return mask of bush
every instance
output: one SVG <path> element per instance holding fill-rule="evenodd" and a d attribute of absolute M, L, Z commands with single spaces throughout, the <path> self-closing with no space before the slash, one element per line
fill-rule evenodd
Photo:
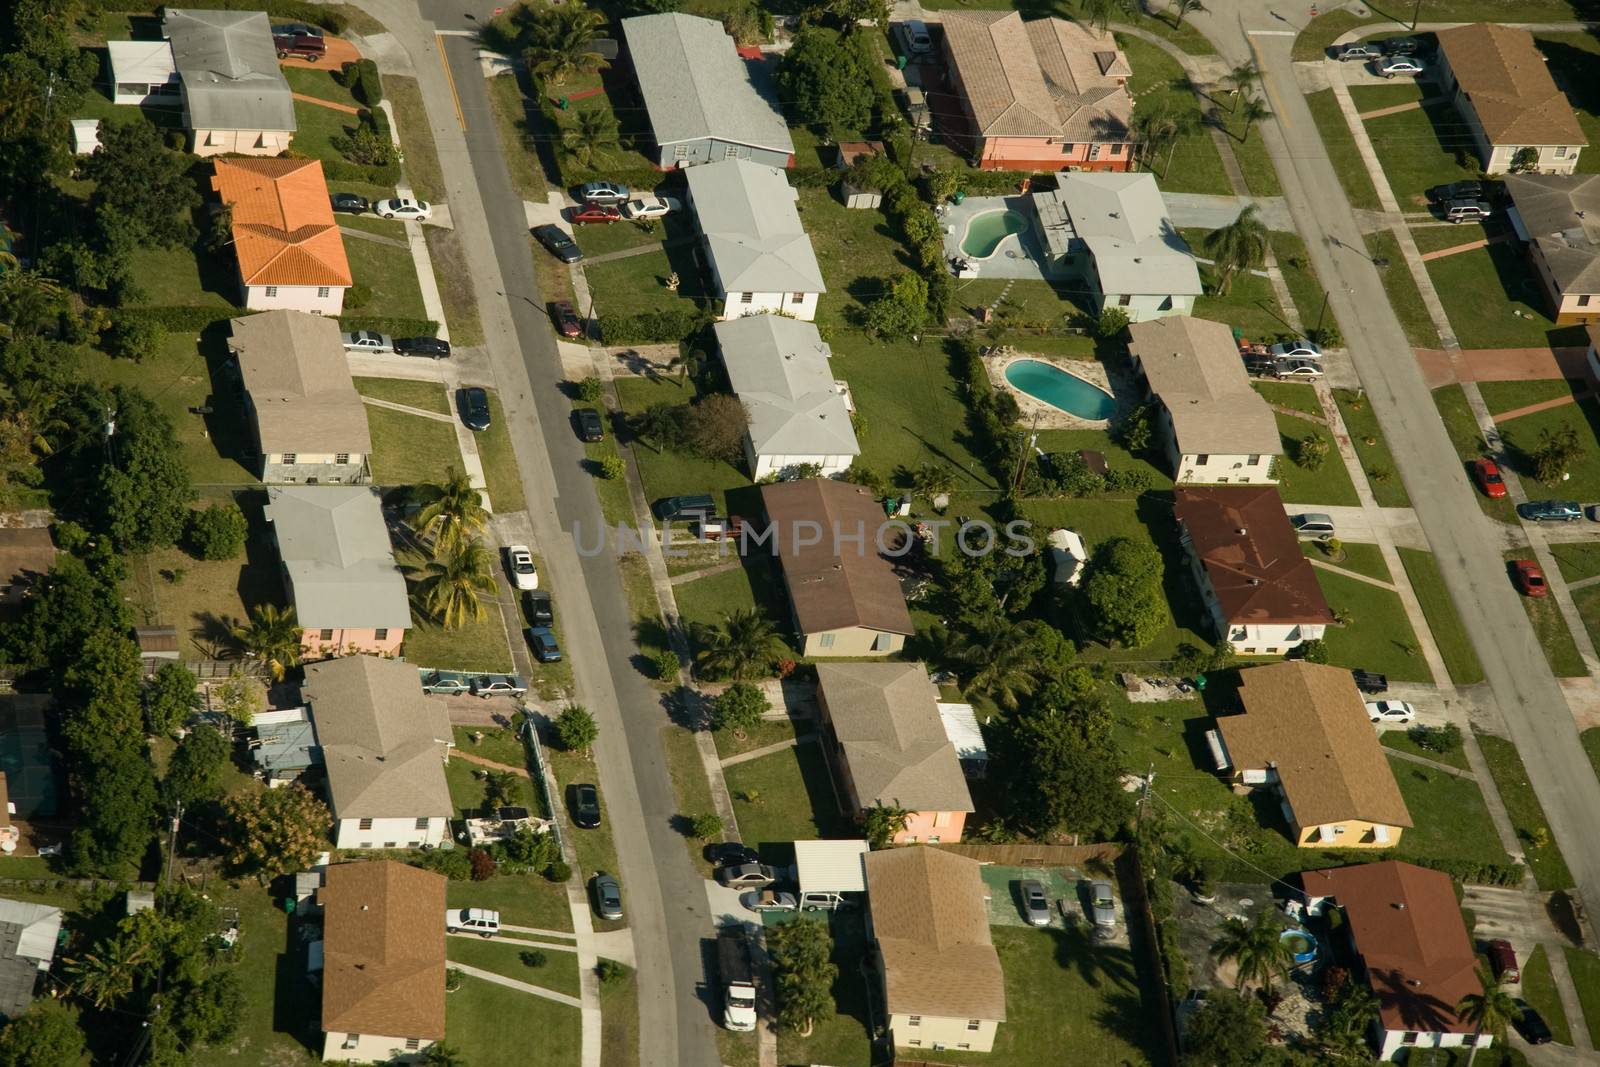
<path fill-rule="evenodd" d="M 726 729 L 747 732 L 760 724 L 763 714 L 769 709 L 769 702 L 761 689 L 749 683 L 737 682 L 717 697 L 714 703 L 712 716 L 713 728 L 717 730 Z"/>
<path fill-rule="evenodd" d="M 710 321 L 709 316 L 696 307 L 686 304 L 685 306 L 653 310 L 633 315 L 615 315 L 602 318 L 600 328 L 601 338 L 606 345 L 661 343 L 680 343 L 695 335 Z"/>
<path fill-rule="evenodd" d="M 356 281 L 346 292 L 343 304 L 344 308 L 350 310 L 358 310 L 370 303 L 372 294 L 369 286 Z"/>
<path fill-rule="evenodd" d="M 335 76 L 340 83 L 351 90 L 356 99 L 374 109 L 383 98 L 380 76 L 375 61 L 368 59 L 362 59 L 356 62 L 344 64 L 340 74 Z"/>
<path fill-rule="evenodd" d="M 1319 664 L 1327 664 L 1329 657 L 1329 651 L 1325 641 L 1320 639 L 1314 639 L 1303 642 L 1299 647 L 1300 658 L 1310 663 Z"/>
<path fill-rule="evenodd" d="M 598 961 L 595 971 L 598 978 L 603 986 L 613 985 L 625 979 L 629 973 L 629 968 L 618 961 L 603 958 Z"/>
<path fill-rule="evenodd" d="M 397 317 L 373 316 L 341 316 L 338 320 L 342 331 L 351 332 L 366 330 L 389 334 L 393 337 L 436 336 L 438 329 L 438 323 L 432 320 Z"/>
<path fill-rule="evenodd" d="M 217 322 L 256 313 L 247 309 L 236 307 L 211 307 L 160 306 L 118 309 L 114 326 L 118 326 L 131 321 L 140 321 L 152 324 L 167 332 L 183 333 L 187 332 L 198 333 Z"/>
<path fill-rule="evenodd" d="M 564 860 L 555 860 L 550 863 L 543 873 L 545 878 L 551 882 L 560 883 L 568 881 L 572 875 L 571 867 Z"/>
<path fill-rule="evenodd" d="M 224 560 L 236 558 L 243 549 L 248 530 L 246 519 L 238 507 L 230 503 L 214 502 L 205 509 L 191 512 L 187 520 L 186 539 L 189 548 L 198 558 L 206 560 Z"/>
<path fill-rule="evenodd" d="M 623 478 L 626 472 L 624 461 L 619 456 L 606 456 L 600 460 L 599 467 L 600 477 L 606 480 L 617 480 Z"/>
<path fill-rule="evenodd" d="M 705 841 L 720 836 L 723 831 L 723 821 L 719 816 L 713 813 L 700 813 L 689 817 L 690 836 L 697 840 Z"/>
<path fill-rule="evenodd" d="M 146 317 L 131 315 L 124 311 L 118 311 L 113 315 L 111 328 L 102 335 L 102 344 L 108 354 L 117 359 L 127 359 L 138 362 L 151 355 L 159 348 L 165 332 L 159 322 Z"/>
<path fill-rule="evenodd" d="M 460 849 L 437 849 L 423 854 L 416 865 L 444 876 L 449 880 L 460 881 L 468 880 L 472 875 L 472 866 L 466 852 Z"/>
<path fill-rule="evenodd" d="M 335 135 L 329 138 L 330 145 L 353 163 L 370 168 L 382 168 L 397 167 L 400 161 L 399 148 L 385 135 L 379 133 L 371 123 L 361 123 L 351 136 Z"/>
<path fill-rule="evenodd" d="M 555 733 L 563 749 L 570 751 L 581 751 L 589 749 L 597 738 L 598 727 L 593 715 L 580 705 L 573 704 L 566 707 L 556 718 L 554 722 Z"/>
<path fill-rule="evenodd" d="M 1462 734 L 1460 729 L 1455 723 L 1447 723 L 1438 727 L 1434 727 L 1422 724 L 1413 725 L 1408 731 L 1408 736 L 1418 747 L 1428 751 L 1443 753 L 1454 752 L 1462 747 Z"/>
<path fill-rule="evenodd" d="M 583 379 L 577 384 L 577 393 L 580 400 L 585 404 L 594 405 L 600 404 L 603 400 L 605 391 L 603 382 L 599 377 L 591 376 Z"/>
<path fill-rule="evenodd" d="M 1295 462 L 1307 471 L 1316 471 L 1321 468 L 1327 457 L 1330 447 L 1329 439 L 1320 432 L 1315 431 L 1295 441 Z"/>
<path fill-rule="evenodd" d="M 487 851 L 480 849 L 474 849 L 469 852 L 468 857 L 472 881 L 485 881 L 493 877 L 497 872 L 498 866 L 495 860 Z"/>
<path fill-rule="evenodd" d="M 1110 340 L 1120 335 L 1127 327 L 1130 321 L 1127 312 L 1116 306 L 1111 305 L 1103 308 L 1095 323 L 1094 332 L 1096 337 L 1102 340 Z"/>
<path fill-rule="evenodd" d="M 265 10 L 274 22 L 285 21 L 300 21 L 318 25 L 334 35 L 342 35 L 348 28 L 348 19 L 338 12 L 307 0 L 192 0 L 185 0 L 181 7 L 195 9 L 249 11 Z M 153 7 L 147 0 L 87 0 L 86 6 L 89 10 L 116 13 L 148 14 Z"/>
<path fill-rule="evenodd" d="M 672 681 L 677 678 L 680 668 L 680 662 L 676 653 L 670 650 L 664 650 L 655 654 L 652 658 L 652 663 L 656 679 L 664 681 Z"/>
<path fill-rule="evenodd" d="M 546 965 L 548 958 L 544 952 L 537 950 L 527 950 L 519 953 L 519 960 L 528 968 L 539 968 Z"/>

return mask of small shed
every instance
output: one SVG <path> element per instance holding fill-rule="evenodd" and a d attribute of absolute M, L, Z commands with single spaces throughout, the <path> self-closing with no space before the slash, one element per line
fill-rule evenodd
<path fill-rule="evenodd" d="M 71 131 L 73 150 L 76 155 L 90 155 L 100 147 L 99 133 L 100 129 L 100 119 L 72 119 L 71 124 Z"/>
<path fill-rule="evenodd" d="M 299 708 L 266 712 L 256 715 L 254 722 L 255 737 L 251 742 L 253 762 L 271 787 L 294 781 L 308 767 L 321 763 L 321 754 L 307 708 Z"/>
<path fill-rule="evenodd" d="M 153 910 L 155 906 L 154 892 L 149 890 L 129 890 L 125 895 L 125 907 L 126 915 L 130 917 L 143 911 Z"/>
<path fill-rule="evenodd" d="M 177 629 L 173 626 L 150 626 L 136 628 L 136 638 L 142 659 L 152 659 L 168 661 L 175 661 L 179 659 L 180 650 Z"/>
<path fill-rule="evenodd" d="M 972 705 L 963 703 L 951 703 L 939 702 L 937 706 L 946 737 L 954 746 L 964 774 L 970 778 L 984 778 L 987 772 L 988 755 L 984 738 Z"/>
<path fill-rule="evenodd" d="M 176 106 L 181 103 L 181 84 L 171 43 L 167 40 L 145 41 L 108 41 L 107 47 L 113 90 L 113 103 L 123 105 L 159 105 Z"/>
<path fill-rule="evenodd" d="M 848 170 L 861 159 L 884 154 L 882 142 L 864 141 L 860 142 L 842 142 L 838 144 L 835 165 L 840 170 Z M 847 208 L 860 209 L 874 209 L 880 207 L 882 200 L 882 191 L 858 186 L 847 180 L 841 183 L 842 200 Z"/>

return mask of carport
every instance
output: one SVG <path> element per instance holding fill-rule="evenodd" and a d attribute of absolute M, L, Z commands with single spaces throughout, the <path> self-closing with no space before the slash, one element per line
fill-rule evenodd
<path fill-rule="evenodd" d="M 845 901 L 843 894 L 860 894 L 866 891 L 864 861 L 869 848 L 866 840 L 813 840 L 795 841 L 796 871 L 801 908 L 835 908 Z"/>

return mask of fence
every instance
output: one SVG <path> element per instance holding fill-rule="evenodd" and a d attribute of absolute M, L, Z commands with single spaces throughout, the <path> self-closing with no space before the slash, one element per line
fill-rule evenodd
<path fill-rule="evenodd" d="M 554 834 L 564 856 L 567 851 L 556 802 L 551 789 L 552 773 L 545 761 L 533 715 L 524 707 L 521 731 L 525 745 L 531 755 L 534 767 L 537 772 L 536 780 L 550 818 L 550 832 Z"/>

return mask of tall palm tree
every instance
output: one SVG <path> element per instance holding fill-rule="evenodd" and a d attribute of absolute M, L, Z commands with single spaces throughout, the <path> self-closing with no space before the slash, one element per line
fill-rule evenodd
<path fill-rule="evenodd" d="M 709 676 L 724 677 L 737 681 L 767 674 L 773 661 L 781 651 L 775 625 L 756 609 L 740 609 L 725 615 L 719 626 L 701 626 L 696 629 L 695 642 L 698 647 L 697 666 Z"/>
<path fill-rule="evenodd" d="M 1251 203 L 1243 208 L 1233 223 L 1211 232 L 1204 240 L 1204 247 L 1213 257 L 1216 276 L 1216 293 L 1227 294 L 1234 274 L 1255 269 L 1264 262 L 1268 242 L 1267 229 L 1260 219 L 1257 206 Z"/>
<path fill-rule="evenodd" d="M 1174 28 L 1180 28 L 1186 15 L 1192 13 L 1203 13 L 1209 10 L 1201 0 L 1174 0 L 1170 6 L 1176 13 Z"/>
<path fill-rule="evenodd" d="M 1522 1015 L 1522 1010 L 1509 993 L 1484 970 L 1480 969 L 1477 975 L 1483 988 L 1483 993 L 1465 995 L 1456 1005 L 1455 1012 L 1462 1021 L 1474 1027 L 1475 1041 L 1469 1053 L 1468 1067 L 1473 1063 L 1478 1046 L 1477 1040 L 1485 1031 L 1498 1037 L 1502 1035 L 1506 1025 Z"/>
<path fill-rule="evenodd" d="M 534 74 L 554 85 L 564 84 L 571 77 L 595 73 L 607 66 L 606 59 L 592 46 L 605 23 L 604 16 L 592 9 L 574 5 L 560 8 L 545 9 L 527 28 L 527 45 L 522 54 L 525 63 Z"/>
<path fill-rule="evenodd" d="M 1125 13 L 1127 6 L 1126 0 L 1078 0 L 1079 21 L 1101 32 L 1108 31 L 1111 20 L 1118 15 Z"/>
<path fill-rule="evenodd" d="M 446 551 L 411 572 L 416 579 L 414 596 L 425 614 L 448 630 L 456 629 L 468 621 L 481 621 L 487 614 L 478 594 L 493 594 L 496 590 L 494 557 L 478 538 L 452 544 Z"/>
<path fill-rule="evenodd" d="M 276 681 L 282 681 L 288 668 L 296 665 L 300 662 L 302 628 L 298 624 L 293 606 L 281 609 L 274 604 L 266 603 L 253 608 L 249 625 L 239 624 L 232 628 L 232 635 L 247 653 L 256 659 L 262 668 Z"/>
<path fill-rule="evenodd" d="M 1241 64 L 1233 68 L 1226 77 L 1226 81 L 1231 85 L 1235 93 L 1244 93 L 1260 82 L 1262 76 L 1260 71 L 1253 61 Z"/>
<path fill-rule="evenodd" d="M 949 645 L 949 654 L 964 675 L 969 672 L 966 690 L 969 694 L 985 697 L 1006 710 L 1015 710 L 1023 697 L 1035 692 L 1040 682 L 1033 644 L 1020 635 L 1018 625 L 1003 616 L 996 615 L 983 620 L 970 630 L 953 635 Z"/>
<path fill-rule="evenodd" d="M 1291 952 L 1281 939 L 1282 931 L 1271 910 L 1260 912 L 1253 924 L 1235 917 L 1226 918 L 1210 948 L 1211 954 L 1220 962 L 1232 960 L 1237 964 L 1236 989 L 1242 990 L 1247 983 L 1253 981 L 1270 991 L 1274 976 L 1292 962 Z"/>
<path fill-rule="evenodd" d="M 72 992 L 98 1009 L 109 1009 L 132 993 L 138 975 L 149 966 L 156 947 L 150 938 L 137 936 L 133 931 L 125 931 L 77 957 L 64 961 Z"/>
<path fill-rule="evenodd" d="M 1167 165 L 1162 171 L 1163 178 L 1171 164 L 1171 155 L 1178 140 L 1195 128 L 1195 112 L 1178 110 L 1167 97 L 1158 97 L 1146 106 L 1142 106 L 1135 111 L 1132 132 L 1139 143 L 1147 167 L 1164 151 L 1169 154 Z"/>
<path fill-rule="evenodd" d="M 1254 124 L 1270 116 L 1271 112 L 1261 100 L 1255 97 L 1248 97 L 1243 103 L 1237 113 L 1243 122 L 1243 131 L 1240 139 L 1242 144 L 1248 141 L 1249 135 Z"/>
<path fill-rule="evenodd" d="M 610 112 L 596 109 L 585 109 L 577 113 L 574 125 L 563 130 L 561 134 L 562 149 L 566 154 L 584 167 L 593 168 L 596 158 L 621 146 L 620 134 L 617 122 Z"/>
<path fill-rule="evenodd" d="M 474 487 L 466 474 L 450 466 L 444 482 L 426 487 L 423 494 L 429 501 L 417 515 L 415 526 L 419 530 L 432 533 L 434 552 L 453 549 L 471 539 L 487 525 L 489 514 L 483 507 L 481 493 Z"/>

